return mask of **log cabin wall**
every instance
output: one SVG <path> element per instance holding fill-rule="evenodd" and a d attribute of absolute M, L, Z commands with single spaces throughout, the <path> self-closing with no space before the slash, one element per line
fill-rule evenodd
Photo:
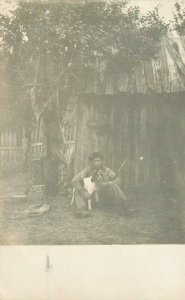
<path fill-rule="evenodd" d="M 96 150 L 103 151 L 106 155 L 106 164 L 116 171 L 124 160 L 128 160 L 121 172 L 122 185 L 126 188 L 149 187 L 163 186 L 172 187 L 179 185 L 185 186 L 185 98 L 183 93 L 174 95 L 170 94 L 150 95 L 143 95 L 127 96 L 122 94 L 111 96 L 97 96 L 89 95 L 79 96 L 78 111 L 78 122 L 77 129 L 75 163 L 75 172 L 80 171 L 88 162 L 88 157 L 91 152 Z"/>

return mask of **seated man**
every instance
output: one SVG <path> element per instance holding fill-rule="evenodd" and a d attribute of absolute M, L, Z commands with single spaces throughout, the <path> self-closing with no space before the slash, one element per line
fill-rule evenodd
<path fill-rule="evenodd" d="M 96 198 L 84 188 L 84 179 L 90 177 L 94 178 L 94 174 L 99 173 L 98 180 L 101 176 L 101 179 L 97 184 L 96 182 L 98 193 L 98 198 L 100 202 L 103 200 L 106 202 L 110 199 L 115 202 L 123 204 L 124 210 L 126 212 L 128 212 L 127 201 L 126 197 L 122 191 L 119 186 L 120 180 L 113 171 L 109 168 L 104 166 L 103 162 L 104 156 L 101 152 L 93 152 L 89 158 L 89 166 L 85 168 L 72 179 L 72 184 L 75 189 L 74 201 L 76 205 L 77 209 L 77 214 L 83 217 L 91 215 L 87 212 L 88 202 L 90 198 L 92 202 Z"/>

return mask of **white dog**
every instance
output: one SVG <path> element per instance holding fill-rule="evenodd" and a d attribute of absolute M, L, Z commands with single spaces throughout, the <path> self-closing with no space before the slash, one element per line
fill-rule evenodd
<path fill-rule="evenodd" d="M 84 189 L 90 194 L 88 195 L 94 196 L 97 203 L 99 202 L 98 195 L 98 184 L 97 184 L 95 179 L 94 179 L 93 176 L 85 178 L 83 180 Z M 88 210 L 92 210 L 91 198 L 89 198 L 88 201 Z M 73 188 L 73 192 L 71 204 L 72 205 L 74 201 L 75 195 L 75 188 Z"/>
<path fill-rule="evenodd" d="M 91 196 L 94 195 L 96 202 L 99 202 L 98 195 L 98 187 L 96 183 L 94 182 L 92 182 L 92 177 L 87 177 L 89 178 L 85 178 L 83 179 L 84 185 L 84 187 Z M 88 199 L 88 210 L 92 210 L 91 199 L 92 198 Z"/>

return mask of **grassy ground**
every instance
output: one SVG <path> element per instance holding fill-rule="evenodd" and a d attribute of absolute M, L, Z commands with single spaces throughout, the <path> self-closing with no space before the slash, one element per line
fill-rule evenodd
<path fill-rule="evenodd" d="M 131 207 L 135 209 L 135 214 L 131 217 L 126 217 L 122 215 L 119 208 L 108 207 L 94 210 L 90 218 L 78 219 L 74 217 L 74 210 L 70 205 L 70 196 L 59 196 L 48 199 L 40 199 L 36 193 L 34 197 L 20 200 L 11 198 L 13 194 L 20 194 L 25 192 L 29 179 L 28 174 L 19 174 L 19 176 L 6 178 L 1 179 L 0 192 L 0 244 L 11 245 L 45 245 L 108 244 L 167 244 L 184 243 L 185 239 L 185 207 L 182 199 L 175 197 L 167 197 L 163 194 L 159 193 L 133 193 L 129 195 L 131 203 Z M 24 218 L 13 219 L 16 213 L 24 210 L 31 204 L 42 204 L 45 202 L 49 203 L 51 208 L 49 211 L 41 216 L 33 217 L 28 216 Z"/>

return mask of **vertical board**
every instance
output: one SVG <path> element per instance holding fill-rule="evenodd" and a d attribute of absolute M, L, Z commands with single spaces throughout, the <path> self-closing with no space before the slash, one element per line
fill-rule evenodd
<path fill-rule="evenodd" d="M 18 171 L 21 169 L 23 160 L 23 151 L 22 146 L 18 144 L 17 135 L 15 131 L 2 131 L 0 134 L 0 173 L 1 175 L 10 173 Z"/>
<path fill-rule="evenodd" d="M 87 125 L 89 118 L 89 109 L 87 103 L 83 99 L 80 102 L 78 109 L 78 118 L 77 122 L 78 124 L 77 141 L 75 159 L 75 169 L 76 171 L 80 171 L 84 166 L 87 161 L 89 149 L 91 146 L 91 141 L 92 140 L 88 139 L 88 132 Z"/>
<path fill-rule="evenodd" d="M 139 187 L 170 186 L 181 185 L 185 186 L 185 140 L 184 136 L 185 128 L 185 120 L 184 122 L 185 109 L 184 100 L 180 97 L 178 101 L 166 96 L 157 97 L 149 96 L 142 97 L 132 97 L 132 100 L 123 95 L 122 99 L 108 96 L 105 98 L 93 97 L 79 100 L 79 107 L 77 141 L 77 147 L 75 163 L 78 171 L 84 167 L 87 163 L 87 158 L 91 151 L 99 150 L 104 152 L 107 157 L 106 164 L 116 171 L 124 160 L 127 159 L 127 163 L 121 171 L 122 183 L 125 188 Z M 100 131 L 96 128 L 89 128 L 88 121 L 98 121 L 104 114 L 108 120 L 110 128 L 106 131 Z"/>

